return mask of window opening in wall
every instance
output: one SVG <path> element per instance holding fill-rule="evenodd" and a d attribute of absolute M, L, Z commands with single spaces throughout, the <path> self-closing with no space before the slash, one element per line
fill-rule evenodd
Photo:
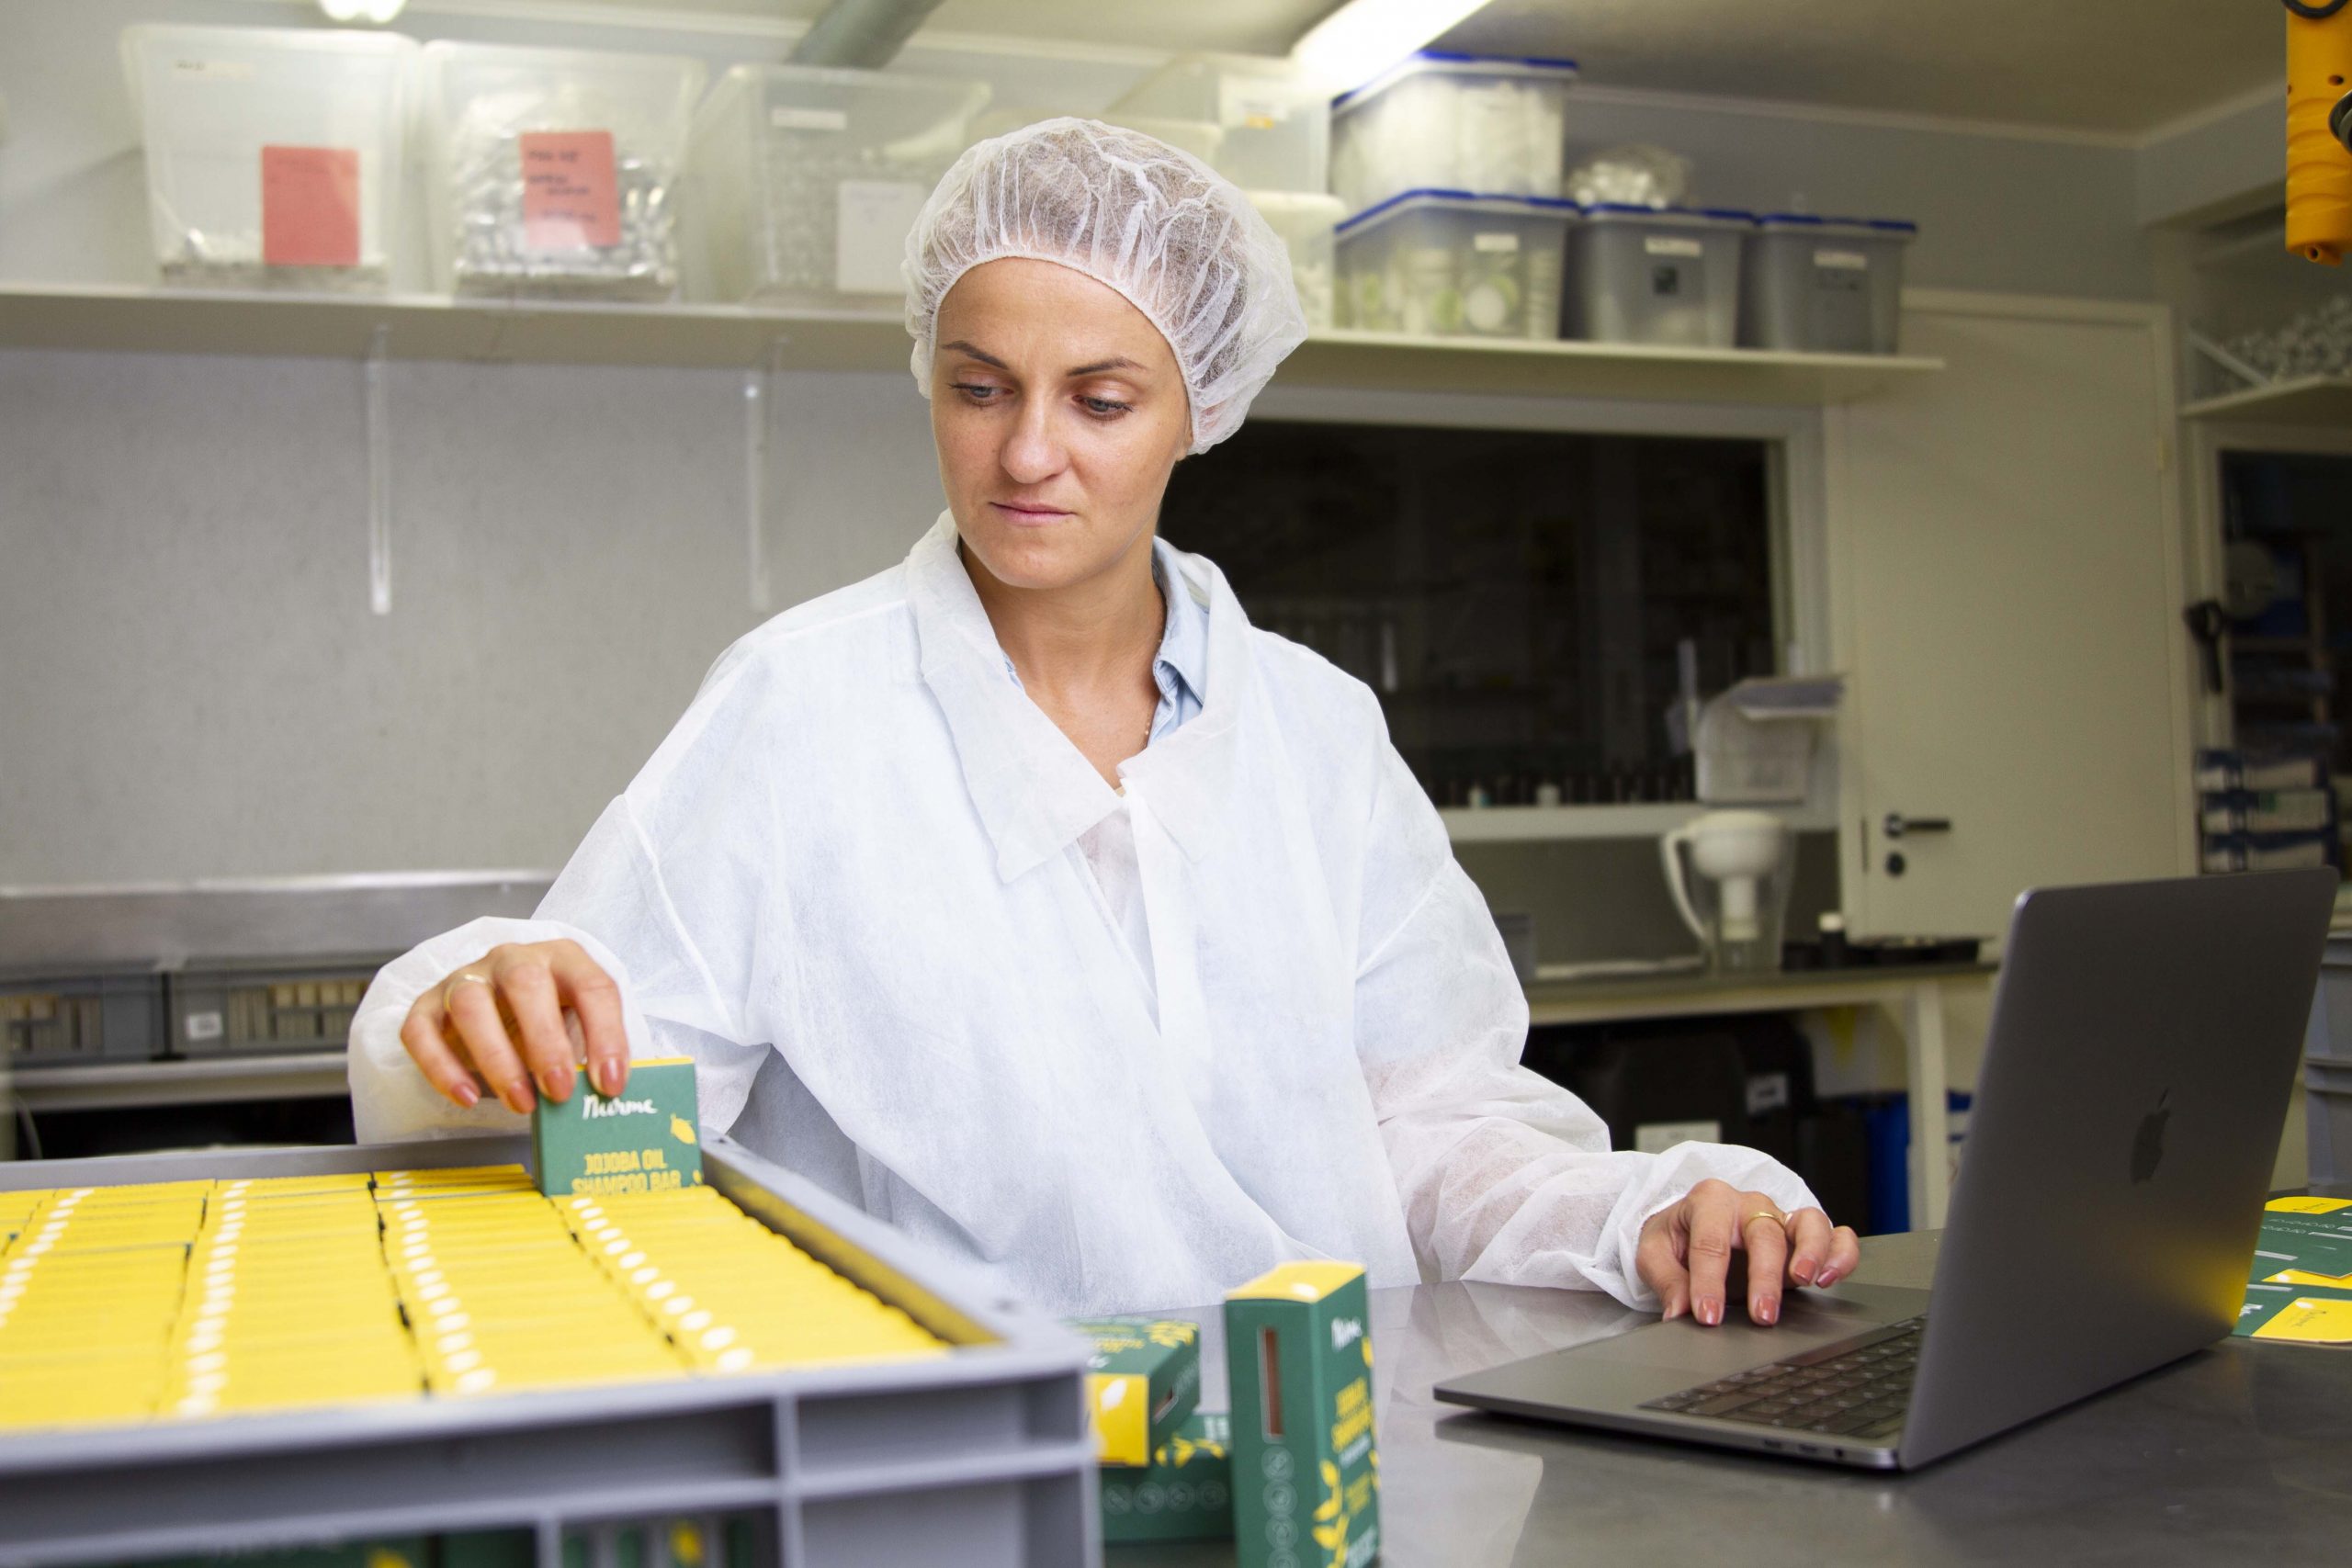
<path fill-rule="evenodd" d="M 1205 461 L 1179 464 L 1162 511 L 1162 534 L 1220 565 L 1254 624 L 1311 647 L 1378 693 L 1395 744 L 1440 806 L 1618 803 L 1692 799 L 1692 766 L 1669 740 L 1668 716 L 1680 694 L 1679 648 L 1690 645 L 1700 695 L 1780 669 L 1774 447 L 1768 440 L 1255 421 Z"/>

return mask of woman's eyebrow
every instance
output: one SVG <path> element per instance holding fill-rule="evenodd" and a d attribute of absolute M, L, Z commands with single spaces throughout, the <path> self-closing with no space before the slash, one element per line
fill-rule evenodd
<path fill-rule="evenodd" d="M 1066 377 L 1076 378 L 1096 374 L 1115 369 L 1138 369 L 1143 368 L 1138 363 L 1124 356 L 1115 355 L 1108 358 L 1074 367 L 1066 372 Z"/>
<path fill-rule="evenodd" d="M 1004 361 L 986 352 L 966 340 L 957 340 L 942 345 L 944 351 L 959 352 L 998 369 L 1010 371 L 1010 367 Z"/>

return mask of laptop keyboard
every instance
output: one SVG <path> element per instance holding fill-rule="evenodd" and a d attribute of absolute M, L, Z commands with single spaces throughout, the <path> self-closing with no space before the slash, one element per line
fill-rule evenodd
<path fill-rule="evenodd" d="M 1924 1318 L 1912 1318 L 1849 1347 L 1831 1346 L 1786 1361 L 1774 1362 L 1646 1402 L 1642 1408 L 1870 1440 L 1893 1436 L 1901 1429 L 1912 1386 Z"/>

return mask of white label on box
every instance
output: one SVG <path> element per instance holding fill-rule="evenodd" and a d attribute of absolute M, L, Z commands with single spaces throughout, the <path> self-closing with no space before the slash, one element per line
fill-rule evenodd
<path fill-rule="evenodd" d="M 839 185 L 836 267 L 836 288 L 846 293 L 899 293 L 903 287 L 900 273 L 906 241 L 929 191 L 922 185 L 909 182 L 852 181 Z"/>
<path fill-rule="evenodd" d="M 1479 253 L 1516 253 L 1520 248 L 1520 236 L 1515 232 L 1480 232 L 1474 235 L 1474 250 Z"/>
<path fill-rule="evenodd" d="M 775 129 L 838 132 L 847 129 L 848 116 L 845 110 L 809 107 L 776 106 L 770 109 L 771 126 Z"/>
<path fill-rule="evenodd" d="M 1816 250 L 1814 254 L 1814 264 L 1817 268 L 1846 270 L 1869 270 L 1869 257 L 1861 253 L 1828 250 Z"/>
<path fill-rule="evenodd" d="M 1675 1122 L 1645 1123 L 1635 1126 L 1635 1150 L 1646 1154 L 1657 1154 L 1683 1142 L 1721 1142 L 1722 1127 L 1719 1121 L 1706 1120 Z"/>
<path fill-rule="evenodd" d="M 185 1035 L 190 1041 L 203 1041 L 220 1038 L 223 1032 L 223 1017 L 219 1011 L 191 1011 L 185 1017 Z"/>
<path fill-rule="evenodd" d="M 1224 116 L 1227 126 L 1261 130 L 1272 129 L 1285 121 L 1293 112 L 1293 101 L 1278 91 L 1228 84 L 1223 96 Z"/>
<path fill-rule="evenodd" d="M 1703 245 L 1696 239 L 1663 235 L 1652 235 L 1645 239 L 1645 249 L 1647 254 L 1667 256 L 1697 257 L 1703 255 Z"/>
<path fill-rule="evenodd" d="M 175 59 L 173 64 L 173 73 L 179 76 L 218 80 L 249 81 L 254 77 L 256 67 L 250 62 L 212 61 L 194 59 Z"/>

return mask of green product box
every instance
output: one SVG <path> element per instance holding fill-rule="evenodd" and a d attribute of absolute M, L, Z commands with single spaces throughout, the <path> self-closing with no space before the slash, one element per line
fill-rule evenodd
<path fill-rule="evenodd" d="M 634 1061 L 621 1096 L 609 1098 L 594 1091 L 581 1068 L 571 1098 L 560 1104 L 540 1098 L 532 1115 L 535 1173 L 540 1192 L 550 1197 L 648 1193 L 702 1184 L 694 1063 L 682 1057 Z"/>
<path fill-rule="evenodd" d="M 1069 1326 L 1093 1341 L 1095 1348 L 1089 1363 L 1089 1403 L 1097 1436 L 1100 1462 L 1107 1466 L 1147 1467 L 1197 1406 L 1200 1382 L 1198 1328 L 1191 1322 L 1132 1317 L 1070 1320 Z"/>
<path fill-rule="evenodd" d="M 1237 1557 L 1240 1568 L 1359 1568 L 1379 1557 L 1378 1485 L 1366 1286 L 1361 1267 L 1338 1262 L 1301 1262 L 1283 1265 L 1227 1296 L 1227 1345 L 1232 1406 L 1232 1489 Z"/>
<path fill-rule="evenodd" d="M 1105 1543 L 1230 1538 L 1234 1529 L 1230 1488 L 1230 1421 L 1224 1413 L 1196 1414 L 1180 1427 L 1168 1445 L 1157 1451 L 1149 1467 L 1104 1466 L 1100 1472 L 1100 1503 Z"/>

